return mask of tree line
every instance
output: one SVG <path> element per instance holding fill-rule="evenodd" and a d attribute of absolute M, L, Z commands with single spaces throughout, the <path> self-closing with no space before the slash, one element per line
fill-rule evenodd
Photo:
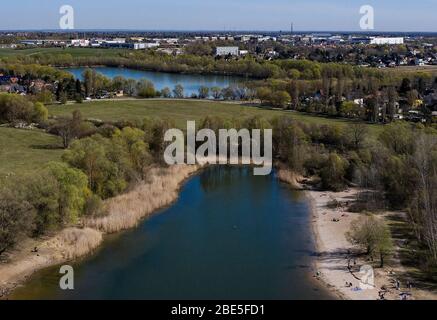
<path fill-rule="evenodd" d="M 437 163 L 437 135 L 435 130 L 422 125 L 402 122 L 386 125 L 378 135 L 370 134 L 368 126 L 358 123 L 346 126 L 301 123 L 289 117 L 266 119 L 258 117 L 231 120 L 208 116 L 201 121 L 199 128 L 209 128 L 217 131 L 221 128 L 273 129 L 273 153 L 276 159 L 301 175 L 315 177 L 312 182 L 322 189 L 340 191 L 351 185 L 357 185 L 373 191 L 358 202 L 357 210 L 376 211 L 390 208 L 407 210 L 411 224 L 425 254 L 420 258 L 424 265 L 433 266 L 437 261 L 436 221 Z M 102 214 L 101 201 L 123 192 L 131 185 L 147 178 L 147 168 L 152 164 L 162 165 L 162 157 L 166 144 L 163 140 L 165 131 L 175 126 L 170 120 L 146 118 L 141 122 L 120 121 L 92 123 L 83 119 L 79 112 L 75 112 L 71 117 L 59 118 L 47 130 L 62 137 L 66 150 L 62 158 L 63 162 L 49 164 L 42 172 L 20 182 L 14 181 L 1 191 L 2 228 L 12 232 L 4 232 L 2 243 L 13 243 L 9 238 L 22 234 L 14 229 L 23 226 L 29 226 L 31 234 L 37 235 L 57 227 L 72 223 L 89 214 Z M 16 216 L 27 218 L 26 222 L 9 225 Z"/>

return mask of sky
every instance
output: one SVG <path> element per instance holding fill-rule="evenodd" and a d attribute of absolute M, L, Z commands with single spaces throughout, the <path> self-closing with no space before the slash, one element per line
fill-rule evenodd
<path fill-rule="evenodd" d="M 437 0 L 419 0 L 411 1 L 389 0 L 195 0 L 33 0 L 3 1 L 0 5 L 0 30 L 26 30 L 59 29 L 60 11 L 61 5 L 71 5 L 74 9 L 74 29 L 122 29 L 145 30 L 226 30 L 288 31 L 293 21 L 295 31 L 360 31 L 359 23 L 361 16 L 359 12 L 361 5 L 373 5 L 375 14 L 375 31 L 416 31 L 437 32 Z"/>

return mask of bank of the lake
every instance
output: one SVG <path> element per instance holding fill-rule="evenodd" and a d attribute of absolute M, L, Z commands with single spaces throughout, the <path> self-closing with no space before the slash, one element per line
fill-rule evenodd
<path fill-rule="evenodd" d="M 114 232 L 134 227 L 144 218 L 148 217 L 159 209 L 170 204 L 177 199 L 180 186 L 187 178 L 199 170 L 200 166 L 191 166 L 179 165 L 166 168 L 149 168 L 147 181 L 138 184 L 136 188 L 129 192 L 108 200 L 104 203 L 108 212 L 107 216 L 82 221 L 78 226 L 68 227 L 54 234 L 38 239 L 26 239 L 20 242 L 17 248 L 4 260 L 0 261 L 0 299 L 7 297 L 19 286 L 23 284 L 38 271 L 51 266 L 75 260 L 89 254 L 100 245 L 103 240 L 104 232 Z"/>
<path fill-rule="evenodd" d="M 254 176 L 250 167 L 217 167 L 207 168 L 187 181 L 181 190 L 178 200 L 172 205 L 140 223 L 138 227 L 113 236 L 92 255 L 82 260 L 73 262 L 76 278 L 74 291 L 62 291 L 58 289 L 59 268 L 55 267 L 36 273 L 28 283 L 14 292 L 11 298 L 18 299 L 168 299 L 329 299 L 334 297 L 312 277 L 314 271 L 312 267 L 314 247 L 310 226 L 310 208 L 307 200 L 302 192 L 293 190 L 272 175 L 266 177 Z"/>
<path fill-rule="evenodd" d="M 179 84 L 183 86 L 185 96 L 189 97 L 193 94 L 197 94 L 200 87 L 204 86 L 209 88 L 216 87 L 223 88 L 238 84 L 244 80 L 243 78 L 234 76 L 203 74 L 166 73 L 162 72 L 146 71 L 132 69 L 100 66 L 90 67 L 97 72 L 111 79 L 117 76 L 123 77 L 127 79 L 133 79 L 137 80 L 144 79 L 150 80 L 154 85 L 157 90 L 161 90 L 167 87 L 173 90 L 174 87 Z M 88 68 L 82 67 L 75 67 L 73 68 L 65 68 L 64 70 L 73 74 L 75 78 L 83 80 L 83 72 Z"/>

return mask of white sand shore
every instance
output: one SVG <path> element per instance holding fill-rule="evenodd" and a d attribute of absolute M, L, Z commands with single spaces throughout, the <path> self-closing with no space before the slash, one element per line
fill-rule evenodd
<path fill-rule="evenodd" d="M 312 201 L 312 224 L 316 242 L 316 248 L 318 255 L 316 262 L 316 269 L 320 275 L 320 279 L 334 292 L 344 299 L 359 300 L 374 300 L 379 299 L 379 292 L 383 286 L 388 290 L 385 295 L 386 300 L 399 300 L 402 292 L 412 293 L 410 299 L 423 300 L 437 300 L 437 294 L 431 291 L 406 288 L 406 284 L 402 282 L 400 290 L 396 290 L 394 283 L 399 275 L 404 275 L 407 271 L 401 264 L 398 255 L 399 248 L 395 245 L 395 252 L 389 264 L 382 268 L 374 268 L 375 278 L 375 289 L 356 290 L 360 287 L 360 277 L 359 270 L 362 265 L 369 264 L 362 258 L 356 258 L 349 261 L 350 253 L 354 253 L 355 248 L 346 240 L 345 234 L 350 228 L 351 222 L 359 217 L 360 213 L 351 213 L 344 207 L 333 209 L 327 207 L 328 203 L 334 199 L 340 202 L 354 202 L 360 189 L 349 189 L 348 191 L 336 193 L 332 192 L 312 191 L 306 191 Z M 389 214 L 400 214 L 393 212 L 387 212 L 380 217 L 384 218 Z M 351 273 L 348 268 L 349 262 L 353 268 Z M 347 287 L 345 283 L 352 283 L 352 287 Z"/>
<path fill-rule="evenodd" d="M 178 191 L 182 183 L 190 176 L 198 171 L 201 167 L 181 165 L 162 169 L 151 169 L 149 181 L 140 184 L 132 191 L 109 200 L 104 204 L 108 206 L 108 216 L 83 222 L 86 228 L 68 228 L 61 231 L 54 236 L 43 239 L 28 239 L 19 244 L 15 250 L 9 254 L 6 261 L 0 261 L 0 299 L 5 298 L 11 291 L 24 282 L 36 271 L 55 265 L 67 262 L 90 253 L 100 245 L 103 240 L 104 233 L 110 233 L 134 227 L 143 219 L 159 209 L 169 205 L 178 198 Z M 36 246 L 38 252 L 33 252 Z"/>
<path fill-rule="evenodd" d="M 54 236 L 41 240 L 28 239 L 24 241 L 10 254 L 6 263 L 0 263 L 0 298 L 7 295 L 12 290 L 25 281 L 36 271 L 80 257 L 94 250 L 102 241 L 102 233 L 96 230 L 88 228 L 78 229 L 80 228 L 66 228 Z M 32 252 L 35 247 L 38 248 L 37 252 Z"/>
<path fill-rule="evenodd" d="M 351 222 L 358 217 L 358 214 L 348 212 L 344 212 L 334 209 L 328 209 L 327 204 L 335 198 L 338 201 L 353 201 L 357 193 L 356 189 L 339 193 L 312 191 L 307 192 L 312 202 L 312 220 L 315 237 L 318 256 L 316 263 L 317 270 L 320 274 L 321 280 L 325 282 L 331 290 L 338 294 L 341 298 L 357 300 L 374 300 L 378 298 L 378 289 L 362 290 L 356 290 L 355 288 L 359 287 L 359 282 L 348 269 L 348 251 L 353 250 L 352 246 L 346 239 L 345 234 L 349 228 Z M 346 287 L 346 283 L 352 283 L 353 287 Z M 333 219 L 340 219 L 334 223 Z M 377 289 L 378 288 L 378 281 L 376 281 Z"/>

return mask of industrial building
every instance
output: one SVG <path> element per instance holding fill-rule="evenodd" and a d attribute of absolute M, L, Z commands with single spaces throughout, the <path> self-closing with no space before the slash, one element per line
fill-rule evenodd
<path fill-rule="evenodd" d="M 216 50 L 216 55 L 219 56 L 228 56 L 226 55 L 238 56 L 239 54 L 239 47 L 217 47 Z"/>
<path fill-rule="evenodd" d="M 370 39 L 370 44 L 375 45 L 400 45 L 404 44 L 404 38 L 402 37 L 375 37 Z"/>

